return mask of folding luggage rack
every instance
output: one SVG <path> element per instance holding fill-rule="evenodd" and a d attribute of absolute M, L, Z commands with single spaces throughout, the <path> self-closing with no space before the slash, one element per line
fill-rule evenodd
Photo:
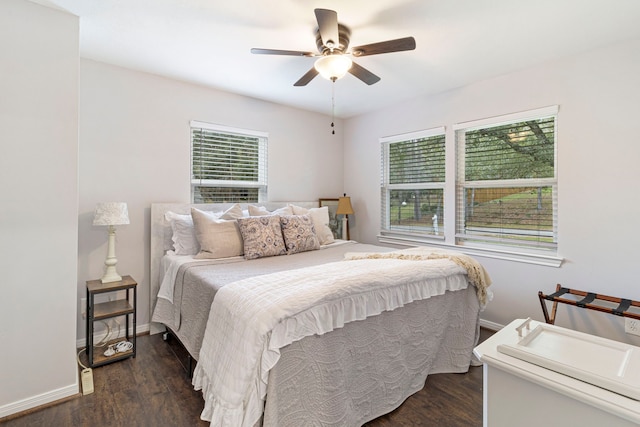
<path fill-rule="evenodd" d="M 554 324 L 555 322 L 557 307 L 558 303 L 562 303 L 615 315 L 640 320 L 640 301 L 614 297 L 610 296 L 566 288 L 558 284 L 556 288 L 556 292 L 549 295 L 539 292 L 538 293 L 544 316 L 547 324 Z M 578 300 L 569 299 L 561 297 L 567 294 L 579 296 L 584 298 Z M 552 301 L 553 303 L 550 316 L 549 314 L 545 300 Z M 609 303 L 618 304 L 617 307 L 608 307 L 600 302 L 605 301 Z M 639 309 L 637 313 L 627 311 L 632 307 L 636 307 Z"/>

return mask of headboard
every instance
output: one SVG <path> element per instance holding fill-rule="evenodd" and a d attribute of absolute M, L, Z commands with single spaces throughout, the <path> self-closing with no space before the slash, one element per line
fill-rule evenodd
<path fill-rule="evenodd" d="M 213 211 L 217 212 L 226 210 L 233 206 L 233 203 L 213 204 L 164 203 L 152 203 L 151 208 L 150 262 L 150 311 L 149 315 L 151 319 L 156 303 L 157 295 L 162 280 L 161 276 L 161 260 L 167 250 L 172 249 L 172 231 L 170 225 L 165 218 L 165 212 L 171 212 L 182 214 L 189 214 L 192 207 L 206 211 Z M 294 202 L 277 202 L 251 203 L 251 205 L 262 206 L 271 211 L 285 206 L 291 204 L 306 208 L 315 208 L 319 206 L 317 199 L 316 201 Z M 150 333 L 153 334 L 163 332 L 165 328 L 161 325 L 156 323 L 150 322 Z M 247 209 L 249 204 L 241 204 L 243 209 Z"/>

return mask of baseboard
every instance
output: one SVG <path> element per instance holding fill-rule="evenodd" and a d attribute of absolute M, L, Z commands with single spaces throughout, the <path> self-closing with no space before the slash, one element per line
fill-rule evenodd
<path fill-rule="evenodd" d="M 4 422 L 4 418 L 24 412 L 34 408 L 49 404 L 72 397 L 79 395 L 79 385 L 77 383 L 28 398 L 2 406 L 0 406 L 0 423 Z"/>
<path fill-rule="evenodd" d="M 149 333 L 150 329 L 150 324 L 144 324 L 142 325 L 136 325 L 136 336 L 145 334 Z M 86 346 L 86 337 L 76 341 L 76 348 L 82 348 Z M 123 329 L 118 335 L 115 335 L 111 338 L 113 339 L 126 337 Z M 96 333 L 94 340 L 95 343 L 97 340 L 101 339 L 101 335 L 102 335 L 104 331 L 101 331 Z"/>
<path fill-rule="evenodd" d="M 494 331 L 499 331 L 505 326 L 500 324 L 482 319 L 481 318 L 479 322 L 481 327 Z"/>

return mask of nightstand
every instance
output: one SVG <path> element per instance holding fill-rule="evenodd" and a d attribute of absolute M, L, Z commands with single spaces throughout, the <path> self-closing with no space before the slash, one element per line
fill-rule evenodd
<path fill-rule="evenodd" d="M 86 353 L 88 357 L 89 365 L 92 368 L 136 356 L 136 320 L 137 298 L 137 282 L 130 276 L 123 276 L 121 281 L 106 283 L 102 283 L 100 279 L 86 282 L 87 299 L 86 316 L 86 336 L 87 348 Z M 94 355 L 94 325 L 95 321 L 110 319 L 120 316 L 125 316 L 125 339 L 132 343 L 132 348 L 125 351 L 117 352 L 111 356 L 105 356 L 102 347 Z M 99 303 L 95 303 L 95 296 L 100 294 L 113 293 L 122 290 L 126 292 L 126 298 Z M 109 343 L 115 343 L 123 339 L 119 337 Z M 129 332 L 132 326 L 132 333 Z"/>

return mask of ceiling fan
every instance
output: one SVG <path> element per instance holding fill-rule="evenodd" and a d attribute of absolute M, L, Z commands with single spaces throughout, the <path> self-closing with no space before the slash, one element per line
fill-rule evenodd
<path fill-rule="evenodd" d="M 359 57 L 387 53 L 416 49 L 416 43 L 414 37 L 408 37 L 353 47 L 349 53 L 348 49 L 351 33 L 348 27 L 338 23 L 336 11 L 327 9 L 314 9 L 318 27 L 316 34 L 316 43 L 319 53 L 304 51 L 280 50 L 257 48 L 251 48 L 251 54 L 284 55 L 310 57 L 319 57 L 312 68 L 297 81 L 293 86 L 305 86 L 315 77 L 319 74 L 328 79 L 334 81 L 342 77 L 348 72 L 368 85 L 374 84 L 380 80 L 378 76 L 352 61 L 349 56 Z"/>

